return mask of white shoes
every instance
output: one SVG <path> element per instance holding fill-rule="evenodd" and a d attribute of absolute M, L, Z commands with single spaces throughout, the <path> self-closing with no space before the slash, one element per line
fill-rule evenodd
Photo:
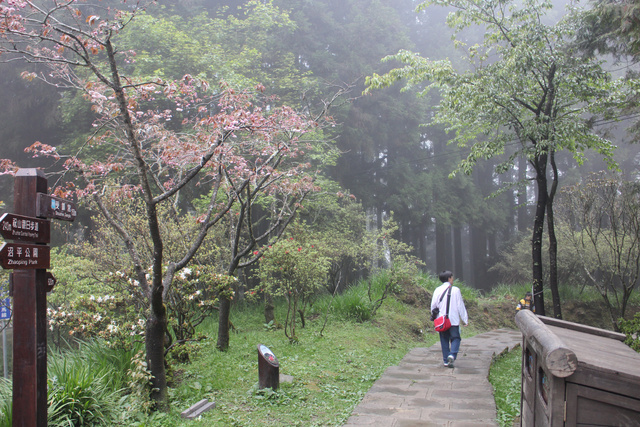
<path fill-rule="evenodd" d="M 454 363 L 455 359 L 453 355 L 449 355 L 447 358 L 447 363 L 445 363 L 445 367 L 446 366 L 450 368 L 452 368 L 454 367 Z"/>

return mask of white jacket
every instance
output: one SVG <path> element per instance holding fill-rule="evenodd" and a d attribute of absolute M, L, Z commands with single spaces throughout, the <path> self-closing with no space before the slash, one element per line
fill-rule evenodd
<path fill-rule="evenodd" d="M 461 319 L 466 326 L 468 323 L 468 314 L 463 301 L 461 293 L 458 287 L 452 285 L 449 313 L 449 318 L 452 326 L 460 325 L 460 321 Z M 437 307 L 439 308 L 439 315 L 445 315 L 447 312 L 447 296 L 445 295 L 440 302 L 440 298 L 444 292 L 446 292 L 450 284 L 446 282 L 434 290 L 431 305 L 431 312 Z"/>

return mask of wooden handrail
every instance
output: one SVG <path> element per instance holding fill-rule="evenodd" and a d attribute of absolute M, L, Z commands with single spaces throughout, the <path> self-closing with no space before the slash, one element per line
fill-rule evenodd
<path fill-rule="evenodd" d="M 573 351 L 564 345 L 561 339 L 552 332 L 539 317 L 529 310 L 521 310 L 516 314 L 515 319 L 516 323 L 526 340 L 535 352 L 541 359 L 541 365 L 545 366 L 548 372 L 554 376 L 563 378 L 572 375 L 575 371 L 577 367 L 577 357 Z"/>

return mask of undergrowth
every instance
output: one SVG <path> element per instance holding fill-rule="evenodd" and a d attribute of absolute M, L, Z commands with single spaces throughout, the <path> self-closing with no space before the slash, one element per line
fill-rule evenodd
<path fill-rule="evenodd" d="M 12 427 L 12 381 L 3 377 L 0 377 L 0 427 Z"/>
<path fill-rule="evenodd" d="M 320 336 L 323 321 L 319 307 L 315 309 L 304 329 L 299 332 L 299 343 L 291 344 L 280 328 L 265 328 L 261 308 L 247 305 L 237 308 L 232 315 L 232 321 L 236 328 L 236 334 L 232 336 L 230 349 L 225 353 L 214 350 L 217 324 L 214 319 L 202 325 L 202 330 L 209 338 L 190 347 L 199 354 L 190 365 L 176 364 L 173 370 L 173 387 L 170 391 L 171 411 L 166 415 L 155 415 L 149 425 L 175 426 L 190 425 L 223 426 L 263 426 L 267 425 L 316 426 L 341 426 L 371 386 L 387 367 L 398 363 L 412 347 L 433 345 L 436 339 L 436 334 L 423 335 L 410 330 L 401 331 L 389 322 L 398 321 L 393 313 L 395 304 L 385 304 L 376 317 L 376 322 L 363 322 L 348 315 L 334 316 Z M 275 354 L 279 362 L 280 373 L 291 380 L 281 382 L 278 390 L 258 390 L 258 358 L 257 347 L 263 343 Z M 179 417 L 179 413 L 202 399 L 216 401 L 216 409 L 205 413 L 200 420 L 188 422 Z"/>
<path fill-rule="evenodd" d="M 521 371 L 521 364 L 522 352 L 519 345 L 517 348 L 494 359 L 490 368 L 489 379 L 494 389 L 494 395 L 497 411 L 497 420 L 501 427 L 509 427 L 513 425 L 513 421 L 520 415 Z"/>
<path fill-rule="evenodd" d="M 287 314 L 283 302 L 276 304 L 276 321 L 266 325 L 262 305 L 245 302 L 235 302 L 231 315 L 233 331 L 228 352 L 216 350 L 218 320 L 213 315 L 198 327 L 198 331 L 205 339 L 185 343 L 179 351 L 189 357 L 174 358 L 174 351 L 168 354 L 168 370 L 170 412 L 149 413 L 148 382 L 142 343 L 133 343 L 127 348 L 115 348 L 102 341 L 79 342 L 65 353 L 49 352 L 49 381 L 50 425 L 173 426 L 342 426 L 362 398 L 387 367 L 397 364 L 412 347 L 430 347 L 437 342 L 437 334 L 432 331 L 428 319 L 431 293 L 440 283 L 437 278 L 425 275 L 417 278 L 416 285 L 390 296 L 376 313 L 372 315 L 372 297 L 379 293 L 384 281 L 362 281 L 333 299 L 328 294 L 316 300 L 306 314 L 306 326 L 297 332 L 298 342 L 292 344 L 277 322 Z M 526 285 L 500 286 L 484 297 L 476 290 L 457 282 L 470 313 L 472 326 L 464 329 L 469 336 L 489 328 L 508 327 L 499 320 L 503 317 L 512 322 L 516 298 L 527 290 Z M 507 427 L 517 415 L 520 404 L 520 349 L 494 360 L 489 379 L 494 385 L 499 424 Z M 258 348 L 261 343 L 266 346 L 277 356 L 283 377 L 278 390 L 258 390 Z M 10 424 L 11 383 L 0 381 L 0 427 Z M 202 399 L 215 401 L 216 407 L 195 420 L 185 420 L 180 413 Z M 639 322 L 635 319 L 628 325 L 635 330 Z"/>

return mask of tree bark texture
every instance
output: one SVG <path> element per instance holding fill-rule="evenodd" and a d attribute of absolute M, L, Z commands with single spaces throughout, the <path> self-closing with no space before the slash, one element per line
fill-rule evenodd
<path fill-rule="evenodd" d="M 163 302 L 162 269 L 163 259 L 163 244 L 158 222 L 156 205 L 153 199 L 151 186 L 146 163 L 141 152 L 141 148 L 135 133 L 135 129 L 130 114 L 126 94 L 121 84 L 119 72 L 115 57 L 115 51 L 109 39 L 106 44 L 107 55 L 109 59 L 112 80 L 110 83 L 119 105 L 120 115 L 131 151 L 135 160 L 143 196 L 146 206 L 146 218 L 153 243 L 153 268 L 152 279 L 153 283 L 149 297 L 150 311 L 147 321 L 145 343 L 147 364 L 152 376 L 152 389 L 151 396 L 159 410 L 168 410 L 166 372 L 164 356 L 164 340 L 167 329 L 167 321 L 166 308 Z"/>
<path fill-rule="evenodd" d="M 463 255 L 462 246 L 462 231 L 460 226 L 454 226 L 453 229 L 454 260 L 454 265 L 456 276 L 462 281 L 464 281 Z"/>
<path fill-rule="evenodd" d="M 470 237 L 471 241 L 470 245 L 471 249 L 471 263 L 474 274 L 473 283 L 476 288 L 481 289 L 488 289 L 490 284 L 487 283 L 487 238 L 486 231 L 484 228 L 477 226 L 471 226 L 471 230 Z"/>
<path fill-rule="evenodd" d="M 542 241 L 544 229 L 544 224 L 547 201 L 547 181 L 546 172 L 547 154 L 542 154 L 537 156 L 534 162 L 534 166 L 536 173 L 537 195 L 537 199 L 532 239 L 532 271 L 534 295 L 534 303 L 537 315 L 545 315 L 544 300 L 544 295 L 543 293 L 544 287 L 542 257 Z"/>
<path fill-rule="evenodd" d="M 558 184 L 558 175 L 553 152 L 550 152 L 550 158 L 553 174 L 553 179 L 547 202 L 547 219 L 549 250 L 549 284 L 552 294 L 552 300 L 554 313 L 554 317 L 558 319 L 562 319 L 561 304 L 558 286 L 557 247 L 557 238 L 555 232 L 555 226 L 553 208 L 553 204 Z"/>
<path fill-rule="evenodd" d="M 221 296 L 219 304 L 219 323 L 218 332 L 217 349 L 221 351 L 225 351 L 229 349 L 230 331 L 230 327 L 229 322 L 231 302 L 228 298 L 222 297 Z"/>
<path fill-rule="evenodd" d="M 524 156 L 520 156 L 518 168 L 518 181 L 520 182 L 517 203 L 518 203 L 517 218 L 517 226 L 518 232 L 523 233 L 528 229 L 530 222 L 528 212 L 527 185 L 523 184 L 527 181 L 527 161 Z"/>
<path fill-rule="evenodd" d="M 435 230 L 436 236 L 436 272 L 439 272 L 450 269 L 453 267 L 448 266 L 448 261 L 446 257 L 446 232 L 445 234 L 446 227 L 436 220 L 436 225 Z"/>
<path fill-rule="evenodd" d="M 166 373 L 164 354 L 164 343 L 167 326 L 167 322 L 166 309 L 162 300 L 162 287 L 158 288 L 154 287 L 151 297 L 151 303 L 149 316 L 147 320 L 145 340 L 146 356 L 148 367 L 152 375 L 152 388 L 151 397 L 155 401 L 158 410 L 168 410 L 168 403 Z"/>
<path fill-rule="evenodd" d="M 275 321 L 275 309 L 273 300 L 273 296 L 269 293 L 265 293 L 264 313 L 265 319 L 265 323 L 268 324 L 273 321 Z M 336 287 L 337 289 L 337 284 Z"/>
<path fill-rule="evenodd" d="M 427 224 L 421 223 L 418 231 L 419 235 L 419 243 L 420 259 L 426 264 L 428 263 L 429 259 L 427 247 L 428 247 L 428 240 L 427 236 L 428 230 Z"/>

